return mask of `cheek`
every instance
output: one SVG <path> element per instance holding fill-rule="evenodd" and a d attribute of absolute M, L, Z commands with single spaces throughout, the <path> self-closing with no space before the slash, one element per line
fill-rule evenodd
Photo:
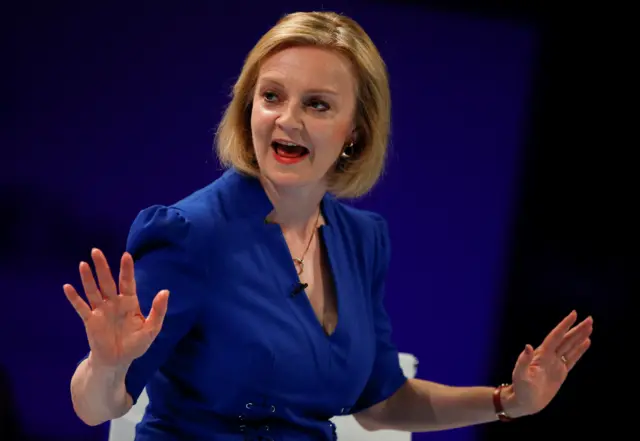
<path fill-rule="evenodd" d="M 315 145 L 322 145 L 324 151 L 330 152 L 331 155 L 336 156 L 341 152 L 349 136 L 351 128 L 351 125 L 349 121 L 343 122 L 337 122 L 330 122 L 318 124 L 311 132 L 315 134 Z"/>
<path fill-rule="evenodd" d="M 253 104 L 251 116 L 251 129 L 254 141 L 260 142 L 267 135 L 270 137 L 275 120 L 273 113 L 265 111 L 259 104 Z"/>

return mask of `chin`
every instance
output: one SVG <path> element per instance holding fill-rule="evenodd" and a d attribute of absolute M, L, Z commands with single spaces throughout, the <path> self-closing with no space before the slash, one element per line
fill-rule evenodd
<path fill-rule="evenodd" d="M 281 187 L 288 187 L 292 188 L 305 186 L 314 183 L 314 179 L 306 173 L 293 169 L 280 170 L 272 168 L 268 168 L 262 172 L 264 177 L 270 181 L 274 186 Z"/>
<path fill-rule="evenodd" d="M 301 164 L 297 166 L 283 166 L 277 163 L 273 164 L 268 162 L 260 167 L 262 176 L 273 186 L 283 189 L 289 188 L 291 189 L 319 185 L 321 181 L 313 172 L 309 164 Z"/>

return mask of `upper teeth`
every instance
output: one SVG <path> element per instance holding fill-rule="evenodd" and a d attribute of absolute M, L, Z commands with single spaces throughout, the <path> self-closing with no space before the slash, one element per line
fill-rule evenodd
<path fill-rule="evenodd" d="M 293 147 L 297 146 L 297 144 L 289 142 L 285 142 L 284 145 L 288 146 Z"/>

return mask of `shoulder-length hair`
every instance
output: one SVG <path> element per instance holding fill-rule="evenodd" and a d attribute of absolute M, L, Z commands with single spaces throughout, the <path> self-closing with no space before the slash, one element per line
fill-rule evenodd
<path fill-rule="evenodd" d="M 345 56 L 351 61 L 357 84 L 357 105 L 355 119 L 357 135 L 349 158 L 340 157 L 327 175 L 328 191 L 338 197 L 354 198 L 369 192 L 383 173 L 386 158 L 390 127 L 390 108 L 391 104 L 387 68 L 375 45 L 360 25 L 350 18 L 333 12 L 300 12 L 285 15 L 260 39 L 247 56 L 241 72 L 233 88 L 232 98 L 216 131 L 215 144 L 218 157 L 223 166 L 235 168 L 239 171 L 257 177 L 260 172 L 255 157 L 250 126 L 253 95 L 262 62 L 278 51 L 295 46 L 312 46 L 333 50 Z"/>

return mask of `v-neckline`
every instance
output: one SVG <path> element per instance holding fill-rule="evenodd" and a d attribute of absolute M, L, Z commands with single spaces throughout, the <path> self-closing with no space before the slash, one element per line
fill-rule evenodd
<path fill-rule="evenodd" d="M 316 313 L 305 289 L 300 290 L 296 295 L 292 296 L 303 304 L 304 311 L 297 310 L 306 319 L 313 319 L 312 327 L 316 329 L 322 336 L 330 341 L 336 338 L 342 327 L 343 314 L 342 316 L 343 303 L 341 296 L 341 275 L 339 267 L 334 264 L 338 261 L 335 253 L 340 251 L 333 249 L 337 246 L 335 242 L 331 225 L 331 220 L 326 218 L 328 217 L 322 203 L 320 208 L 325 222 L 319 226 L 316 232 L 320 242 L 321 252 L 324 253 L 325 261 L 335 297 L 337 323 L 332 333 L 328 333 L 319 319 Z M 290 280 L 295 280 L 295 286 L 300 287 L 302 283 L 298 274 L 290 251 L 282 230 L 278 224 L 266 224 L 277 229 L 281 249 L 288 261 L 286 270 L 287 278 L 292 277 Z"/>
<path fill-rule="evenodd" d="M 316 234 L 318 234 L 321 257 L 327 267 L 329 279 L 335 300 L 336 316 L 336 323 L 332 333 L 328 333 L 315 311 L 306 290 L 302 290 L 309 310 L 314 318 L 317 326 L 325 338 L 331 339 L 335 336 L 339 329 L 342 321 L 341 313 L 341 300 L 339 294 L 338 281 L 334 265 L 332 265 L 334 260 L 331 255 L 331 251 L 332 247 L 327 244 L 326 232 L 328 231 L 324 224 L 319 226 Z M 323 287 L 326 293 L 327 288 L 323 283 Z M 320 274 L 320 277 L 324 277 L 324 274 Z M 298 282 L 301 282 L 298 276 Z"/>

